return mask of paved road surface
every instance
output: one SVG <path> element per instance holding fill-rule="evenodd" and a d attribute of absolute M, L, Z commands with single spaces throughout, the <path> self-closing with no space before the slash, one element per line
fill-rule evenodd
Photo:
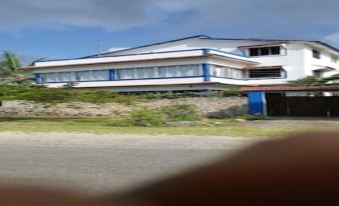
<path fill-rule="evenodd" d="M 20 184 L 31 185 L 31 184 L 60 186 L 72 190 L 91 194 L 104 193 L 111 191 L 120 191 L 150 181 L 176 173 L 201 164 L 222 155 L 231 153 L 254 142 L 253 139 L 221 137 L 166 136 L 95 135 L 91 134 L 72 134 L 68 133 L 62 134 L 50 133 L 46 134 L 40 133 L 31 134 L 13 133 L 0 133 L 0 184 Z"/>

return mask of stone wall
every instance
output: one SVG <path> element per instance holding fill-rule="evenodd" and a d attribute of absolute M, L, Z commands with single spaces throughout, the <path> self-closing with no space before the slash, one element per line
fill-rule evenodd
<path fill-rule="evenodd" d="M 80 102 L 62 103 L 55 104 L 47 103 L 40 103 L 24 101 L 2 101 L 2 104 L 0 108 L 0 116 L 10 117 L 11 116 L 33 116 L 78 117 L 114 117 L 128 115 L 129 111 L 136 109 L 145 107 L 148 108 L 158 108 L 165 105 L 184 104 L 188 104 L 195 105 L 202 116 L 219 117 L 240 116 L 246 114 L 248 109 L 247 104 L 247 99 L 244 97 L 226 97 L 222 98 L 218 97 L 211 98 L 197 97 L 192 98 L 165 99 L 155 100 L 151 100 L 147 102 L 142 102 L 131 105 L 127 105 L 116 103 L 111 103 L 97 104 Z"/>

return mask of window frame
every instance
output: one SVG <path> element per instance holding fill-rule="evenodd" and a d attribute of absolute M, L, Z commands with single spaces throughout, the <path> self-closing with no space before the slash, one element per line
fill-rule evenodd
<path fill-rule="evenodd" d="M 320 51 L 316 49 L 312 49 L 312 57 L 316 59 L 321 59 L 321 52 Z"/>
<path fill-rule="evenodd" d="M 247 72 L 247 78 L 250 79 L 280 79 L 284 78 L 284 77 L 286 74 L 285 70 L 282 68 L 265 68 L 263 69 L 248 69 Z M 279 70 L 279 76 L 269 76 L 266 74 L 263 74 L 260 76 L 255 76 L 256 75 L 260 75 L 259 71 L 266 71 L 267 74 L 267 72 L 268 71 L 270 70 Z M 251 74 L 251 72 L 255 72 L 256 71 L 259 73 L 255 74 Z M 255 77 L 254 77 L 250 75 L 254 75 Z M 274 74 L 273 72 L 272 74 Z"/>
<path fill-rule="evenodd" d="M 331 55 L 331 63 L 337 64 L 338 60 L 337 56 L 333 55 Z"/>
<path fill-rule="evenodd" d="M 278 56 L 282 55 L 281 48 L 283 47 L 279 46 L 264 46 L 262 47 L 254 47 L 248 48 L 248 56 L 250 57 L 273 56 Z"/>

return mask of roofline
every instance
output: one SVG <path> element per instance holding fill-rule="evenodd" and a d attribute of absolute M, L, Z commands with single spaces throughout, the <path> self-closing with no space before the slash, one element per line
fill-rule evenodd
<path fill-rule="evenodd" d="M 121 55 L 110 57 L 97 57 L 92 59 L 103 58 L 113 58 L 118 57 L 135 56 L 146 55 L 155 54 L 172 53 L 181 52 L 198 51 L 202 51 L 204 55 L 200 56 L 196 56 L 198 57 L 219 56 L 230 59 L 233 59 L 237 61 L 245 62 L 254 64 L 258 64 L 258 62 L 253 61 L 245 59 L 235 58 L 238 57 L 245 58 L 247 57 L 236 54 L 231 53 L 213 49 L 194 49 L 190 50 L 186 50 L 168 51 L 161 52 L 147 53 L 135 54 Z M 37 68 L 45 68 L 56 67 L 69 66 L 84 65 L 105 64 L 117 63 L 128 62 L 149 61 L 149 60 L 145 59 L 147 60 L 132 60 L 116 62 L 87 63 L 79 64 L 60 65 L 50 66 L 36 66 L 36 65 L 25 67 L 21 67 L 20 70 L 27 70 Z M 216 52 L 228 55 L 233 55 L 231 56 L 223 56 L 216 53 L 210 53 L 212 52 Z M 56 61 L 63 61 L 78 60 L 82 60 L 80 59 L 71 59 L 69 60 L 53 60 Z M 177 58 L 190 58 L 189 57 L 182 57 L 174 57 Z M 164 59 L 174 59 L 172 58 L 161 58 Z M 54 62 L 52 61 L 42 61 L 45 62 Z M 156 59 L 151 59 L 154 60 L 158 60 Z"/>
<path fill-rule="evenodd" d="M 191 39 L 200 38 L 206 38 L 210 39 L 211 37 L 204 35 L 196 35 L 194 36 L 186 37 L 172 40 L 161 42 L 145 45 L 134 47 L 126 49 L 119 50 L 111 52 L 107 52 L 99 54 L 87 56 L 79 58 L 79 59 L 88 58 L 94 57 L 102 55 L 115 53 L 123 51 L 127 51 L 135 49 L 143 48 L 146 47 L 159 45 L 169 43 L 180 41 Z"/>
<path fill-rule="evenodd" d="M 203 51 L 203 54 L 200 56 L 192 56 L 174 57 L 170 57 L 153 59 L 135 60 L 131 60 L 112 62 L 108 62 L 88 63 L 78 64 L 58 65 L 40 66 L 36 66 L 22 67 L 18 69 L 23 70 L 29 70 L 45 68 L 52 68 L 68 66 L 91 65 L 103 65 L 116 63 L 135 62 L 139 62 L 158 61 L 164 60 L 183 59 L 188 59 L 206 57 L 213 57 L 211 56 L 221 57 L 233 60 L 234 61 L 245 62 L 253 64 L 258 64 L 258 62 L 251 61 L 244 59 L 240 59 L 230 56 L 224 56 L 216 54 L 210 53 L 208 49 L 197 49 L 196 51 L 200 51 L 199 50 Z M 216 51 L 221 53 L 230 54 L 236 56 L 237 56 L 231 53 L 228 53 L 216 50 L 210 50 L 212 51 Z M 188 51 L 193 51 L 191 50 L 185 50 Z M 111 57 L 105 57 L 108 58 L 113 58 Z M 125 56 L 129 56 L 131 55 L 127 55 Z M 239 56 L 239 57 L 243 57 L 241 56 Z M 182 51 L 177 51 L 180 52 Z M 124 56 L 126 55 L 121 55 Z"/>
<path fill-rule="evenodd" d="M 238 41 L 244 40 L 253 41 L 273 41 L 278 43 L 281 42 L 296 42 L 313 43 L 319 44 L 321 45 L 329 48 L 339 53 L 339 48 L 337 48 L 325 42 L 317 40 L 311 40 L 293 39 L 266 39 L 248 38 L 213 38 L 211 37 L 208 39 L 213 40 L 231 40 Z"/>
<path fill-rule="evenodd" d="M 192 36 L 173 40 L 162 42 L 157 43 L 153 44 L 145 45 L 134 47 L 127 49 L 120 50 L 112 52 L 108 52 L 100 54 L 84 57 L 81 58 L 87 58 L 108 54 L 113 54 L 118 52 L 127 51 L 135 49 L 143 48 L 151 46 L 159 45 L 174 42 L 180 41 L 197 38 L 212 40 L 220 40 L 239 41 L 265 41 L 284 42 L 297 42 L 314 43 L 322 45 L 331 49 L 339 53 L 339 48 L 337 48 L 327 43 L 321 41 L 315 40 L 292 39 L 271 39 L 251 38 L 216 38 L 205 35 L 195 35 L 197 36 Z"/>
<path fill-rule="evenodd" d="M 168 43 L 176 42 L 185 40 L 198 38 L 202 39 L 215 40 L 244 41 L 264 41 L 285 42 L 296 42 L 313 43 L 321 45 L 329 48 L 339 53 L 339 48 L 337 48 L 327 43 L 321 41 L 311 40 L 291 39 L 290 40 L 284 39 L 269 39 L 249 38 L 216 38 L 205 35 L 196 35 L 194 36 L 193 36 L 182 38 L 151 44 L 134 47 L 111 52 L 107 52 L 99 54 L 92 55 L 78 58 L 72 58 L 58 59 L 52 60 L 36 61 L 39 62 L 57 61 L 72 60 L 82 59 L 93 58 L 100 58 L 100 55 L 112 54 L 120 52 L 126 51 L 143 48 L 153 46 L 160 45 Z"/>

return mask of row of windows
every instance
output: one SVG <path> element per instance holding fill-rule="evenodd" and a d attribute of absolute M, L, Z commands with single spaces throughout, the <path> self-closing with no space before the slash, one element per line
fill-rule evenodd
<path fill-rule="evenodd" d="M 118 78 L 122 80 L 135 79 L 157 78 L 164 78 L 183 77 L 187 77 L 202 76 L 202 70 L 199 65 L 184 65 L 180 66 L 166 66 L 156 67 L 138 68 L 124 69 L 118 70 Z"/>
<path fill-rule="evenodd" d="M 117 70 L 117 74 L 116 79 L 124 80 L 141 79 L 163 78 L 182 77 L 189 77 L 202 76 L 202 70 L 200 65 L 185 65 L 181 66 L 171 66 L 153 67 L 137 68 L 121 69 Z M 110 74 L 109 70 L 93 70 L 91 71 L 79 71 L 65 72 L 43 73 L 41 75 L 41 83 L 64 82 L 74 82 L 99 81 L 110 81 Z"/>
<path fill-rule="evenodd" d="M 238 79 L 242 79 L 244 77 L 243 72 L 245 71 L 238 69 L 229 67 L 215 66 L 214 65 L 213 72 L 213 76 L 218 77 L 227 78 Z"/>
<path fill-rule="evenodd" d="M 280 68 L 271 68 L 269 69 L 250 69 L 247 74 L 248 78 L 279 78 L 283 77 L 283 73 L 284 71 Z"/>
<path fill-rule="evenodd" d="M 149 79 L 162 78 L 194 77 L 202 76 L 203 74 L 202 68 L 198 65 L 184 65 L 182 66 L 172 66 L 150 67 L 141 68 L 119 69 L 116 74 L 115 79 L 122 80 Z M 41 83 L 66 82 L 73 82 L 100 81 L 110 81 L 110 74 L 109 70 L 94 70 L 92 71 L 79 71 L 67 72 L 45 73 L 41 74 Z M 227 78 L 236 79 L 259 78 L 278 78 L 283 77 L 284 71 L 280 68 L 255 69 L 245 70 L 230 67 L 218 66 L 214 65 L 212 68 L 211 75 L 215 77 Z"/>
<path fill-rule="evenodd" d="M 68 82 L 87 81 L 102 81 L 109 80 L 109 70 L 95 70 L 91 71 L 85 71 L 69 72 L 65 72 L 45 73 L 41 74 L 41 80 L 43 83 L 54 82 Z"/>
<path fill-rule="evenodd" d="M 263 56 L 280 55 L 281 53 L 281 47 L 279 46 L 273 46 L 269 47 L 263 47 L 249 48 L 249 55 L 250 57 Z M 312 53 L 313 58 L 320 59 L 321 59 L 321 52 L 313 48 Z M 338 58 L 336 56 L 332 55 L 331 56 L 331 62 L 333 63 L 337 63 Z"/>
<path fill-rule="evenodd" d="M 280 68 L 274 68 L 256 69 L 242 70 L 234 68 L 229 67 L 215 66 L 214 65 L 213 72 L 213 76 L 217 77 L 228 78 L 236 79 L 259 78 L 282 78 L 284 75 L 284 70 Z"/>
<path fill-rule="evenodd" d="M 279 50 L 281 50 L 280 46 L 273 46 L 269 47 L 265 47 L 251 48 L 249 50 L 249 56 L 253 57 L 256 56 L 263 56 L 276 55 L 280 55 L 281 51 Z"/>

